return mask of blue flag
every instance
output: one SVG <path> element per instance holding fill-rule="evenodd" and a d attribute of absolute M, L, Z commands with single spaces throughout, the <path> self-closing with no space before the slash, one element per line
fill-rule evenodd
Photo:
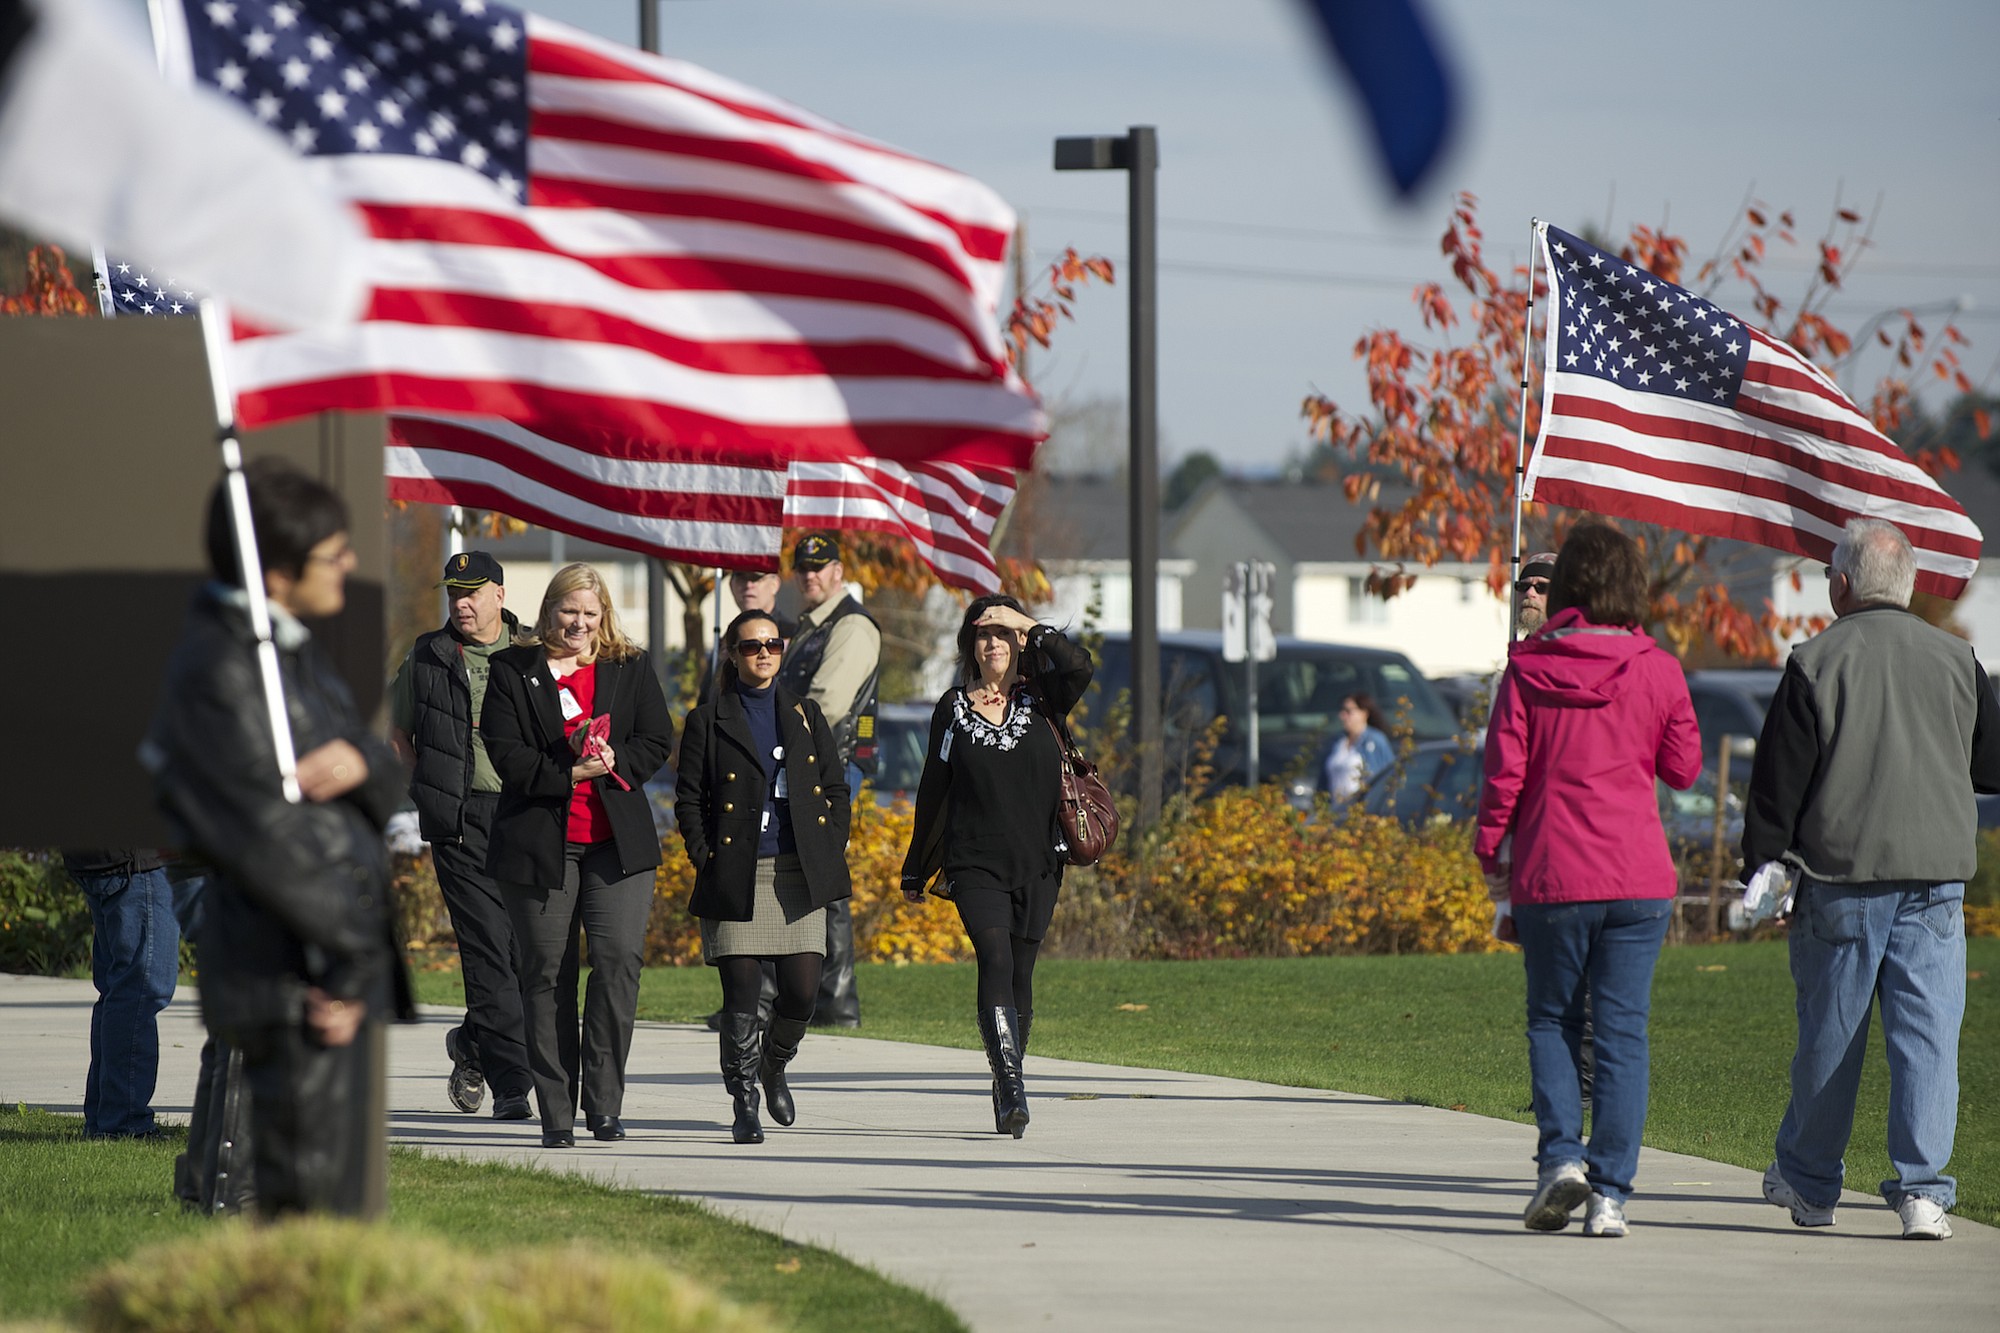
<path fill-rule="evenodd" d="M 1352 80 L 1372 120 L 1382 161 L 1401 196 L 1411 195 L 1440 157 L 1457 117 L 1455 85 L 1416 0 L 1311 0 L 1309 5 L 1331 44 L 1335 57 Z"/>

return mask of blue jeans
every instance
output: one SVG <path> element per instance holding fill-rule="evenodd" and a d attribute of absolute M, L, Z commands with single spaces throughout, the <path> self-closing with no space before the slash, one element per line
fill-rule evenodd
<path fill-rule="evenodd" d="M 76 880 L 88 901 L 94 925 L 92 960 L 94 982 L 99 998 L 92 1009 L 89 1064 L 84 1101 L 86 1135 L 94 1136 L 149 1134 L 156 1128 L 150 1103 L 156 1086 L 159 1056 L 157 1015 L 171 1001 L 177 977 L 180 933 L 174 915 L 174 894 L 164 869 L 131 874 L 77 875 Z"/>
<path fill-rule="evenodd" d="M 1526 969 L 1527 1031 L 1533 1106 L 1540 1134 L 1536 1161 L 1543 1170 L 1563 1162 L 1582 1162 L 1592 1189 L 1623 1204 L 1630 1197 L 1647 1111 L 1650 1061 L 1648 1031 L 1652 977 L 1672 909 L 1671 899 L 1629 899 L 1540 905 L 1518 904 L 1513 909 Z M 1587 1149 L 1583 1141 L 1580 1074 L 1587 994 L 1594 1019 L 1595 1071 L 1592 1096 L 1592 1130 Z"/>
<path fill-rule="evenodd" d="M 1790 964 L 1796 990 L 1798 1045 L 1791 1068 L 1791 1098 L 1777 1134 L 1776 1161 L 1787 1183 L 1809 1204 L 1832 1207 L 1844 1186 L 1844 1164 L 1868 1035 L 1871 999 L 1879 1001 L 1890 1077 L 1887 1147 L 1897 1177 L 1881 1183 L 1882 1194 L 1895 1207 L 1908 1195 L 1922 1195 L 1949 1209 L 1955 1203 L 1955 1179 L 1943 1173 L 1953 1150 L 1959 1089 L 1958 1046 L 1964 1008 L 1967 960 L 1962 911 L 1964 884 L 1887 881 L 1862 884 L 1830 884 L 1804 879 L 1789 939 Z"/>

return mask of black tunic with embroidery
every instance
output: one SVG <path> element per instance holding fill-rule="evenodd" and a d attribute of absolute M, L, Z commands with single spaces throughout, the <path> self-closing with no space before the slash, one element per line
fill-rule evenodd
<path fill-rule="evenodd" d="M 1060 832 L 1056 818 L 1060 784 L 1060 746 L 1048 717 L 1066 716 L 1090 682 L 1092 666 L 1088 653 L 1050 626 L 1038 626 L 1030 634 L 1023 664 L 1027 674 L 1011 693 L 1002 722 L 993 723 L 975 711 L 963 686 L 949 689 L 934 710 L 925 764 L 917 793 L 912 841 L 902 874 L 905 886 L 925 883 L 941 867 L 945 893 L 957 904 L 969 932 L 986 924 L 1007 924 L 1012 934 L 1038 940 L 1046 931 L 1061 878 Z"/>

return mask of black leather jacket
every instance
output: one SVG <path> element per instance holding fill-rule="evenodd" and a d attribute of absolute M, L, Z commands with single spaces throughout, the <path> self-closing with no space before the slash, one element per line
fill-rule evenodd
<path fill-rule="evenodd" d="M 302 1019 L 306 987 L 318 986 L 337 998 L 364 1000 L 372 1017 L 414 1019 L 409 980 L 395 928 L 383 827 L 401 799 L 406 775 L 391 749 L 366 731 L 345 684 L 314 641 L 280 629 L 280 668 L 296 753 L 303 755 L 332 740 L 345 739 L 360 749 L 370 768 L 364 784 L 332 802 L 288 804 L 282 795 L 255 646 L 240 592 L 212 585 L 196 597 L 172 657 L 142 758 L 155 777 L 158 801 L 183 843 L 215 870 L 197 952 L 204 1020 L 219 1032 L 297 1023 Z"/>

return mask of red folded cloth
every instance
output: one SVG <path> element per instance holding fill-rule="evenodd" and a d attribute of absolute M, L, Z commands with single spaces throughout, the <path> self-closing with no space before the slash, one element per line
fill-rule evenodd
<path fill-rule="evenodd" d="M 587 730 L 584 745 L 584 753 L 601 757 L 607 745 L 610 726 L 608 715 L 597 715 L 592 718 Z M 622 790 L 631 791 L 631 785 L 613 769 L 608 774 L 619 786 Z"/>

